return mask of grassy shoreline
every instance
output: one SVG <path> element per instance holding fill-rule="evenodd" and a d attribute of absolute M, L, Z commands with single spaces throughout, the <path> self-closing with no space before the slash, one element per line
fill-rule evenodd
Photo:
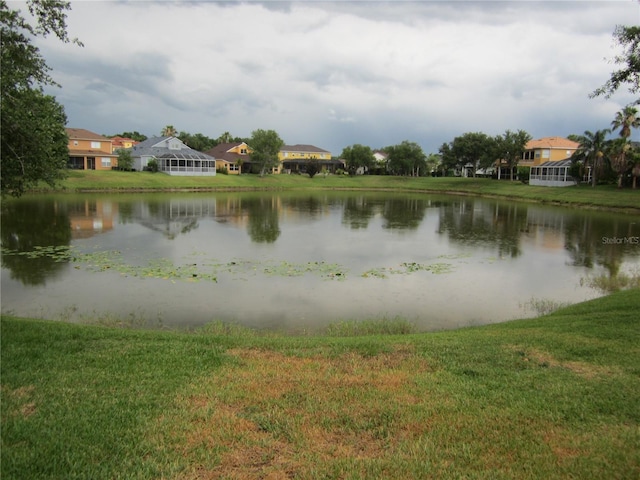
<path fill-rule="evenodd" d="M 1 342 L 2 442 L 0 472 L 4 479 L 41 478 L 152 478 L 177 479 L 242 478 L 482 478 L 490 479 L 605 478 L 631 479 L 640 476 L 640 330 L 636 314 L 640 307 L 639 288 L 574 305 L 543 317 L 435 333 L 344 337 L 264 335 L 242 330 L 211 328 L 192 333 L 131 330 L 2 317 Z"/>
<path fill-rule="evenodd" d="M 36 192 L 82 192 L 86 193 L 103 192 L 110 193 L 172 191 L 224 191 L 322 189 L 337 190 L 401 191 L 469 195 L 569 206 L 626 211 L 633 213 L 640 213 L 640 190 L 618 189 L 611 185 L 592 187 L 585 185 L 576 187 L 554 188 L 525 185 L 520 182 L 500 181 L 489 179 L 421 177 L 417 178 L 382 176 L 358 176 L 354 177 L 331 175 L 325 177 L 319 174 L 313 178 L 303 175 L 270 175 L 263 177 L 255 175 L 218 175 L 214 177 L 174 177 L 164 174 L 144 172 L 92 171 L 71 171 L 68 178 L 61 183 L 61 188 L 54 190 L 43 187 Z"/>

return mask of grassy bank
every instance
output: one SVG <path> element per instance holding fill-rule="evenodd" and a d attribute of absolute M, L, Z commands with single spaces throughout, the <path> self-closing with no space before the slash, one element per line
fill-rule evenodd
<path fill-rule="evenodd" d="M 543 318 L 430 334 L 292 337 L 268 335 L 216 325 L 195 333 L 137 331 L 3 317 L 2 322 L 1 378 L 2 422 L 1 475 L 3 479 L 59 478 L 198 479 L 221 478 L 475 478 L 498 479 L 601 478 L 634 479 L 640 477 L 640 326 L 637 319 L 640 302 L 640 290 L 634 289 L 569 307 Z"/>
<path fill-rule="evenodd" d="M 263 177 L 255 175 L 218 175 L 212 178 L 200 177 L 174 177 L 164 174 L 144 172 L 71 171 L 69 176 L 62 184 L 63 191 L 71 192 L 84 191 L 145 191 L 178 189 L 229 190 L 328 189 L 402 190 L 447 193 L 458 193 L 516 199 L 527 201 L 573 205 L 583 207 L 640 210 L 640 190 L 623 189 L 619 190 L 612 186 L 600 186 L 593 188 L 586 186 L 559 188 L 537 187 L 515 182 L 486 179 L 454 178 L 432 178 L 428 177 L 414 178 L 383 176 L 359 176 L 353 177 L 330 175 L 326 177 L 318 175 L 312 179 L 305 175 L 271 175 Z"/>

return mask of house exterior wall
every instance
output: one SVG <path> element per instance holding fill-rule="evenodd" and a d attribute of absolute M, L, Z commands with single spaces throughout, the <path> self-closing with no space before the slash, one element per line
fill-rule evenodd
<path fill-rule="evenodd" d="M 117 165 L 118 156 L 113 153 L 112 141 L 107 138 L 89 131 L 80 129 L 67 129 L 69 157 L 69 164 L 71 168 L 90 170 L 110 170 Z"/>

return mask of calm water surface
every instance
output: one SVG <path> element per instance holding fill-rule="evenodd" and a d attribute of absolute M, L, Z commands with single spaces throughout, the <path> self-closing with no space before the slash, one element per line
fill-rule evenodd
<path fill-rule="evenodd" d="M 218 320 L 259 328 L 297 331 L 314 330 L 340 320 L 402 317 L 427 330 L 482 324 L 535 315 L 540 305 L 578 302 L 602 294 L 588 284 L 592 278 L 636 274 L 640 269 L 640 217 L 631 215 L 577 210 L 466 197 L 344 192 L 284 193 L 249 193 L 52 196 L 3 201 L 2 210 L 2 313 L 75 321 L 122 321 L 174 327 L 191 327 Z"/>

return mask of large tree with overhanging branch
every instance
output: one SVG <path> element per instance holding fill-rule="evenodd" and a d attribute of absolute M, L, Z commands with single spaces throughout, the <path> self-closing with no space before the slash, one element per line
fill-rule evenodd
<path fill-rule="evenodd" d="M 614 63 L 621 67 L 611 73 L 610 77 L 605 83 L 590 94 L 590 97 L 604 96 L 605 98 L 609 98 L 623 86 L 627 86 L 630 93 L 636 94 L 640 93 L 640 26 L 635 25 L 631 26 L 617 25 L 613 33 L 614 42 L 622 48 L 622 53 L 618 54 L 612 59 Z M 640 103 L 640 98 L 633 103 L 637 104 Z"/>
<path fill-rule="evenodd" d="M 57 85 L 50 75 L 50 70 L 39 50 L 32 42 L 37 37 L 44 37 L 53 34 L 62 42 L 81 44 L 77 39 L 70 39 L 67 33 L 66 13 L 70 8 L 69 2 L 58 0 L 28 0 L 25 4 L 34 20 L 32 24 L 27 21 L 20 10 L 10 8 L 4 0 L 0 0 L 0 121 L 1 189 L 2 195 L 8 194 L 18 196 L 42 181 L 53 186 L 65 176 L 68 157 L 68 139 L 65 131 L 66 117 L 63 106 L 59 104 L 53 96 L 44 93 L 43 87 Z"/>

